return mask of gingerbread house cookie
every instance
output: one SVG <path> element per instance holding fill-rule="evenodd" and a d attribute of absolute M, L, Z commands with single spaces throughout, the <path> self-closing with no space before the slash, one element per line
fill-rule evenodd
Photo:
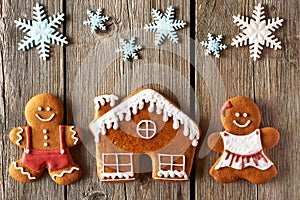
<path fill-rule="evenodd" d="M 97 172 L 98 176 L 101 181 L 117 181 L 121 182 L 135 180 L 140 172 L 142 162 L 139 161 L 141 155 L 147 155 L 151 158 L 152 166 L 152 176 L 154 180 L 169 181 L 181 181 L 188 180 L 190 175 L 194 155 L 200 136 L 200 130 L 196 123 L 185 114 L 172 102 L 157 92 L 151 89 L 141 89 L 117 104 L 118 97 L 114 95 L 105 95 L 99 96 L 94 99 L 95 107 L 95 118 L 90 124 L 90 129 L 94 136 L 96 145 Z"/>

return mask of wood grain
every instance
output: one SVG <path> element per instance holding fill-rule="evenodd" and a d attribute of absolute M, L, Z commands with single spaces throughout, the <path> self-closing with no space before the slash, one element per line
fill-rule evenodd
<path fill-rule="evenodd" d="M 32 7 L 38 2 L 34 0 L 27 0 L 26 3 L 15 0 L 2 0 L 0 4 L 0 64 L 1 68 L 0 81 L 0 123 L 1 137 L 0 146 L 1 152 L 0 169 L 1 173 L 0 194 L 1 199 L 299 199 L 299 181 L 300 171 L 297 165 L 300 160 L 299 134 L 300 112 L 300 58 L 300 21 L 298 0 L 279 1 L 275 0 L 265 0 L 261 2 L 265 7 L 267 19 L 279 16 L 285 19 L 284 26 L 274 33 L 282 41 L 283 49 L 276 51 L 265 48 L 261 60 L 254 62 L 250 59 L 248 47 L 235 48 L 230 46 L 231 40 L 239 31 L 231 16 L 239 14 L 251 16 L 254 6 L 259 2 L 252 0 L 196 0 L 186 1 L 166 0 L 162 1 L 156 0 L 147 1 L 137 0 L 99 1 L 93 0 L 83 1 L 75 0 L 47 1 L 37 1 L 43 5 L 49 16 L 62 11 L 66 14 L 64 25 L 59 29 L 67 36 L 69 43 L 66 47 L 52 45 L 50 59 L 46 62 L 41 60 L 34 48 L 24 52 L 17 50 L 17 44 L 25 34 L 16 28 L 13 21 L 19 17 L 32 19 Z M 203 145 L 199 147 L 195 160 L 194 177 L 190 182 L 180 183 L 165 183 L 153 181 L 150 173 L 142 174 L 137 181 L 130 183 L 109 184 L 99 182 L 96 173 L 96 163 L 93 139 L 86 126 L 93 117 L 93 97 L 99 94 L 114 92 L 122 98 L 141 87 L 150 87 L 158 90 L 180 105 L 184 112 L 194 114 L 203 131 Z M 80 181 L 69 186 L 57 186 L 46 173 L 37 182 L 30 184 L 19 183 L 11 178 L 6 171 L 11 162 L 21 157 L 22 150 L 8 140 L 9 129 L 19 125 L 25 125 L 24 108 L 28 100 L 37 93 L 54 93 L 65 103 L 65 124 L 75 124 L 84 130 L 82 134 L 84 144 L 71 150 L 75 161 L 82 166 L 84 173 Z M 205 144 L 205 137 L 211 132 L 223 129 L 217 113 L 225 99 L 237 95 L 243 95 L 256 101 L 262 112 L 262 126 L 274 126 L 281 132 L 281 142 L 268 152 L 279 171 L 279 175 L 273 180 L 263 185 L 254 185 L 242 180 L 226 185 L 219 184 L 207 173 L 219 155 L 214 152 L 209 152 Z M 154 33 L 147 32 L 142 29 L 146 23 L 152 22 L 151 9 L 157 8 L 163 11 L 171 4 L 175 9 L 177 18 L 188 22 L 187 28 L 179 31 L 180 44 L 172 44 L 167 40 L 160 48 L 153 46 Z M 207 32 L 224 35 L 224 41 L 229 47 L 221 53 L 221 58 L 205 57 L 199 42 L 207 39 Z M 86 11 L 103 7 L 105 15 L 112 16 L 108 22 L 109 28 L 107 32 L 91 33 L 89 27 L 83 25 L 83 21 L 87 18 Z M 114 50 L 119 47 L 119 38 L 131 39 L 135 35 L 137 43 L 143 45 L 143 50 L 139 52 L 141 60 L 124 62 Z M 195 32 L 196 48 L 190 44 L 189 36 Z M 195 85 L 195 100 L 191 99 L 194 95 L 194 91 L 190 89 L 190 84 Z M 191 67 L 189 63 L 195 63 L 195 68 Z"/>
<path fill-rule="evenodd" d="M 26 35 L 15 27 L 14 20 L 20 18 L 27 18 L 32 19 L 32 8 L 38 2 L 34 1 L 28 1 L 25 3 L 18 1 L 1 1 L 1 19 L 0 23 L 1 29 L 1 73 L 3 77 L 1 96 L 4 100 L 0 110 L 2 110 L 1 117 L 3 121 L 1 129 L 2 146 L 1 151 L 2 158 L 1 161 L 1 171 L 3 180 L 1 183 L 1 199 L 29 199 L 33 197 L 37 198 L 42 197 L 48 197 L 59 198 L 64 196 L 64 188 L 54 183 L 48 174 L 44 173 L 40 180 L 31 184 L 26 184 L 15 181 L 9 175 L 7 171 L 10 163 L 21 158 L 22 150 L 10 142 L 8 135 L 10 129 L 18 126 L 27 124 L 24 115 L 25 106 L 28 100 L 33 96 L 40 93 L 52 93 L 60 97 L 63 102 L 64 98 L 64 71 L 63 60 L 64 62 L 63 48 L 54 44 L 51 49 L 51 58 L 47 61 L 42 61 L 39 57 L 35 48 L 29 50 L 25 52 L 17 50 L 17 43 Z M 44 6 L 49 16 L 63 11 L 62 3 L 58 1 L 38 1 Z"/>

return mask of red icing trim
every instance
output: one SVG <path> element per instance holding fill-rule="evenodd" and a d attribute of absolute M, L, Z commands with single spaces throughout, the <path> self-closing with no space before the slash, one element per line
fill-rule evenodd
<path fill-rule="evenodd" d="M 64 152 L 66 147 L 65 146 L 65 126 L 63 125 L 59 125 L 60 140 L 60 148 L 61 152 L 63 152 Z M 63 153 L 61 153 L 63 154 L 65 153 Z"/>
<path fill-rule="evenodd" d="M 255 165 L 258 166 L 258 162 L 256 162 L 262 158 L 265 162 L 268 162 L 266 158 L 262 153 L 263 150 L 261 150 L 253 154 L 246 155 L 242 155 L 234 153 L 228 150 L 225 150 L 225 151 L 227 154 L 225 158 L 226 161 L 231 155 L 231 158 L 229 166 L 231 166 L 233 162 L 238 162 L 240 158 L 241 160 L 242 158 L 241 168 L 243 169 L 245 164 L 244 161 L 246 158 L 246 163 L 249 163 L 250 159 L 252 159 Z"/>
<path fill-rule="evenodd" d="M 225 117 L 226 111 L 226 109 L 231 108 L 233 107 L 230 101 L 227 101 L 227 102 L 223 107 L 220 112 L 223 117 Z"/>
<path fill-rule="evenodd" d="M 25 131 L 26 129 L 26 145 L 27 153 L 29 153 L 31 149 L 32 146 L 31 141 L 31 127 L 30 126 L 26 126 Z"/>

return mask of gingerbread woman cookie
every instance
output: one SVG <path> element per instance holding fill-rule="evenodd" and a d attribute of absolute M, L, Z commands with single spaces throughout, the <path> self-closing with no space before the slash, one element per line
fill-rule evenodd
<path fill-rule="evenodd" d="M 15 179 L 22 182 L 32 182 L 38 179 L 46 168 L 48 169 L 50 175 L 55 182 L 62 185 L 70 184 L 78 180 L 82 174 L 80 167 L 74 162 L 69 151 L 69 148 L 79 144 L 80 140 L 77 129 L 73 126 L 60 125 L 63 120 L 63 106 L 60 100 L 56 97 L 50 94 L 40 94 L 33 97 L 27 104 L 25 108 L 25 116 L 29 126 L 20 126 L 12 129 L 9 135 L 11 141 L 20 147 L 25 149 L 21 159 L 11 163 L 9 170 L 10 175 Z"/>
<path fill-rule="evenodd" d="M 261 120 L 261 116 L 259 108 L 252 100 L 240 96 L 229 99 L 224 105 L 221 111 L 221 120 L 225 130 L 221 132 L 217 132 L 210 135 L 208 139 L 208 144 L 211 149 L 222 154 L 211 168 L 210 173 L 218 182 L 225 183 L 229 183 L 241 178 L 256 184 L 264 183 L 275 177 L 278 173 L 276 168 L 266 153 L 265 150 L 272 148 L 279 142 L 280 136 L 279 132 L 274 128 L 271 127 L 259 128 Z"/>

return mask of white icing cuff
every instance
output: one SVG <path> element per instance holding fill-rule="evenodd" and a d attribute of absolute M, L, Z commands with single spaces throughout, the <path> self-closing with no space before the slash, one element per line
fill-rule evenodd
<path fill-rule="evenodd" d="M 26 175 L 27 175 L 28 179 L 33 180 L 34 180 L 37 178 L 32 176 L 31 175 L 29 172 L 25 172 L 24 168 L 22 167 L 18 167 L 16 162 L 14 162 L 12 163 L 14 167 L 16 170 L 20 170 L 21 172 L 21 174 Z"/>
<path fill-rule="evenodd" d="M 64 174 L 68 173 L 69 174 L 73 172 L 75 170 L 79 171 L 79 168 L 77 167 L 73 167 L 69 170 L 62 171 L 60 174 L 54 174 L 52 177 L 52 178 L 54 181 L 56 177 L 60 177 L 59 178 L 63 177 Z"/>

